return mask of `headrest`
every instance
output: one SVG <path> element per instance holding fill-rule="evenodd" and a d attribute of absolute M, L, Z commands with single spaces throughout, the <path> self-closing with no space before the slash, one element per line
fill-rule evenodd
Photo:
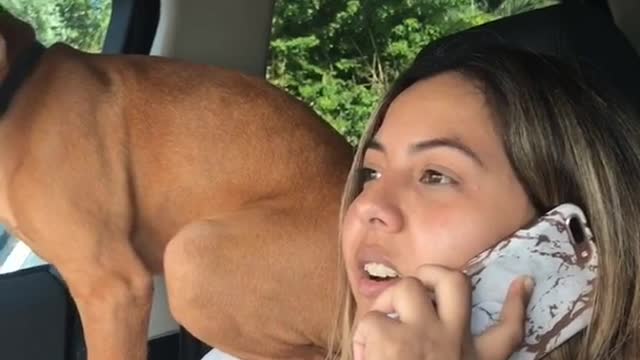
<path fill-rule="evenodd" d="M 460 32 L 431 43 L 422 50 L 416 58 L 415 62 L 431 61 L 435 57 L 470 51 L 478 47 L 497 45 L 513 46 L 544 54 L 553 55 L 570 62 L 577 62 L 592 68 L 613 86 L 617 87 L 622 96 L 628 97 L 628 101 L 638 109 L 640 102 L 640 58 L 624 35 L 616 26 L 609 14 L 599 9 L 583 4 L 561 4 L 516 15 L 491 22 Z"/>

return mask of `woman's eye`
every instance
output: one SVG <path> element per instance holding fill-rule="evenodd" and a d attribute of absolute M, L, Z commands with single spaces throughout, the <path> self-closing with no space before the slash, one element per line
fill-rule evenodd
<path fill-rule="evenodd" d="M 360 183 L 364 184 L 365 183 L 369 181 L 378 179 L 380 177 L 380 173 L 373 169 L 365 167 L 364 167 L 359 170 L 359 175 Z"/>
<path fill-rule="evenodd" d="M 426 170 L 420 179 L 420 182 L 431 185 L 440 185 L 455 184 L 457 183 L 453 178 L 442 173 L 434 170 Z"/>

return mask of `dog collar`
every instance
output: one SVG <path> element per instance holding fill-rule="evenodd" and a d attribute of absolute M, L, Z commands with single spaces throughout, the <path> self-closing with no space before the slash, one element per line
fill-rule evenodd
<path fill-rule="evenodd" d="M 41 57 L 45 50 L 45 48 L 39 41 L 34 41 L 32 45 L 27 49 L 21 52 L 17 57 L 14 63 L 10 68 L 5 79 L 0 86 L 0 116 L 4 115 L 8 109 L 14 96 L 20 87 L 25 81 L 34 71 Z"/>

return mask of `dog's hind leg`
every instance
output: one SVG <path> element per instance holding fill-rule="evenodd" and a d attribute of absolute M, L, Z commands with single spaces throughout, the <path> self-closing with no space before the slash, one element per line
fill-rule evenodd
<path fill-rule="evenodd" d="M 337 235 L 330 229 L 336 229 L 337 216 L 314 217 L 301 209 L 276 210 L 270 207 L 239 212 L 215 219 L 194 223 L 187 226 L 174 237 L 166 248 L 164 262 L 170 308 L 175 318 L 200 340 L 244 359 L 322 359 L 334 309 L 327 305 L 335 295 L 335 282 L 337 267 Z M 305 253 L 315 253 L 315 258 L 300 257 Z M 291 313 L 281 313 L 273 309 L 289 309 Z M 316 266 L 302 265 L 312 260 Z M 247 324 L 261 324 L 252 328 Z M 310 245 L 313 249 L 301 250 Z M 295 347 L 299 352 L 290 353 Z"/>

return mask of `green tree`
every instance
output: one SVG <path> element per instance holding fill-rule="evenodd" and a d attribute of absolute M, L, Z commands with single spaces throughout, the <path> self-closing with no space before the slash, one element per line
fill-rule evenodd
<path fill-rule="evenodd" d="M 551 5 L 558 3 L 558 0 L 506 0 L 501 3 L 498 6 L 493 12 L 498 16 L 501 17 L 509 16 L 514 14 L 521 13 L 533 10 L 539 8 Z"/>
<path fill-rule="evenodd" d="M 111 1 L 105 0 L 0 0 L 0 5 L 16 16 L 30 23 L 35 29 L 38 39 L 46 45 L 50 45 L 56 42 L 64 42 L 79 49 L 91 52 L 101 52 L 111 11 Z"/>
<path fill-rule="evenodd" d="M 548 4 L 555 0 L 510 0 L 499 2 L 494 1 L 495 11 L 489 11 L 486 2 L 473 0 L 277 0 L 276 4 L 272 36 L 270 62 L 267 73 L 269 80 L 309 104 L 353 144 L 358 139 L 366 122 L 386 88 L 413 59 L 426 44 L 441 37 L 500 17 Z"/>

